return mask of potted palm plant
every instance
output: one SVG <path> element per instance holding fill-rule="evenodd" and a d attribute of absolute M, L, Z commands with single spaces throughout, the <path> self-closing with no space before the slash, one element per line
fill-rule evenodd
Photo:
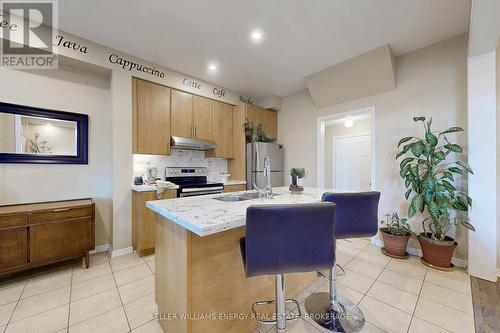
<path fill-rule="evenodd" d="M 459 161 L 446 161 L 450 153 L 463 154 L 463 149 L 460 145 L 450 142 L 446 134 L 464 131 L 459 127 L 452 127 L 440 132 L 431 131 L 432 118 L 427 121 L 425 117 L 415 117 L 413 121 L 422 123 L 425 131 L 425 137 L 421 138 L 412 136 L 401 139 L 398 144 L 398 148 L 402 146 L 401 151 L 397 153 L 396 158 L 405 157 L 400 163 L 400 175 L 405 182 L 406 191 L 405 198 L 409 200 L 408 217 L 412 218 L 418 213 L 426 212 L 428 217 L 422 220 L 423 232 L 417 237 L 421 246 L 423 254 L 422 262 L 427 265 L 442 270 L 453 270 L 451 260 L 453 252 L 457 244 L 453 238 L 446 235 L 453 225 L 462 226 L 472 231 L 476 230 L 467 218 L 461 218 L 460 212 L 466 212 L 472 204 L 472 200 L 466 192 L 458 190 L 455 183 L 455 176 L 469 173 L 473 175 L 473 171 L 467 163 Z"/>
<path fill-rule="evenodd" d="M 392 214 L 386 214 L 386 220 L 381 222 L 381 224 L 386 226 L 379 229 L 381 233 L 384 245 L 382 252 L 388 256 L 400 259 L 406 258 L 409 256 L 406 250 L 407 244 L 412 234 L 410 225 L 408 223 L 406 218 L 400 218 L 397 212 L 393 212 Z"/>

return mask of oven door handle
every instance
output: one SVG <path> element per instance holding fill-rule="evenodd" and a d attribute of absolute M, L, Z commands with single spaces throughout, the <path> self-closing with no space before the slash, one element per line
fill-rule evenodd
<path fill-rule="evenodd" d="M 222 186 L 218 186 L 216 187 L 195 188 L 189 188 L 181 189 L 181 193 L 199 192 L 212 191 L 219 191 L 224 189 L 224 187 Z"/>

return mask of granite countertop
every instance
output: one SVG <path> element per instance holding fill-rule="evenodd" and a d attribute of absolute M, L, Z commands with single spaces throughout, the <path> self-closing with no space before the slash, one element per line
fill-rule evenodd
<path fill-rule="evenodd" d="M 137 192 L 141 192 L 156 191 L 157 189 L 157 185 L 155 184 L 144 184 L 142 185 L 132 185 L 132 190 Z M 175 187 L 169 188 L 166 190 L 176 190 L 180 187 L 176 185 Z"/>
<path fill-rule="evenodd" d="M 229 180 L 222 183 L 225 185 L 245 185 L 247 184 L 246 180 Z"/>
<path fill-rule="evenodd" d="M 273 192 L 280 194 L 272 199 L 266 199 L 262 198 L 235 202 L 228 202 L 216 200 L 214 198 L 256 191 L 243 191 L 239 192 L 192 197 L 180 198 L 166 200 L 148 201 L 146 206 L 166 218 L 191 231 L 200 236 L 206 236 L 245 225 L 246 210 L 250 205 L 261 204 L 294 204 L 320 202 L 324 192 L 332 192 L 335 190 L 306 187 L 301 194 L 293 194 L 288 191 L 288 187 L 273 188 Z"/>
<path fill-rule="evenodd" d="M 145 184 L 141 185 L 132 185 L 132 190 L 137 192 L 141 192 L 156 191 L 157 187 L 156 184 Z M 229 180 L 225 182 L 222 183 L 225 185 L 245 185 L 247 181 L 243 180 Z M 178 186 L 168 189 L 174 190 L 178 189 Z"/>

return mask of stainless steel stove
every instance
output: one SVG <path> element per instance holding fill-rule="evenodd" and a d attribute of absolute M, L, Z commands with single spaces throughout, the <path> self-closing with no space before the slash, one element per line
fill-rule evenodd
<path fill-rule="evenodd" d="M 165 171 L 166 180 L 171 182 L 179 186 L 177 193 L 177 197 L 184 197 L 204 195 L 212 194 L 223 193 L 224 187 L 223 183 L 209 182 L 207 180 L 208 169 L 204 167 L 167 167 Z"/>

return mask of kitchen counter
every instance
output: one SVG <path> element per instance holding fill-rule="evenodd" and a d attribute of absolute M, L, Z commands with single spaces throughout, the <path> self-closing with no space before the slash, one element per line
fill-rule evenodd
<path fill-rule="evenodd" d="M 246 180 L 229 180 L 222 183 L 225 185 L 245 185 L 247 184 Z"/>
<path fill-rule="evenodd" d="M 307 188 L 300 194 L 291 194 L 287 187 L 273 188 L 273 192 L 281 194 L 271 199 L 258 198 L 249 200 L 232 202 L 214 200 L 219 197 L 233 196 L 256 191 L 245 191 L 204 196 L 180 198 L 147 202 L 146 206 L 156 212 L 155 233 L 156 237 L 155 258 L 156 265 L 155 284 L 156 303 L 160 314 L 183 314 L 159 322 L 163 332 L 190 333 L 221 332 L 234 332 L 249 333 L 254 331 L 257 325 L 252 316 L 251 305 L 257 300 L 275 299 L 273 276 L 261 276 L 246 278 L 240 251 L 240 239 L 245 236 L 245 220 L 247 207 L 256 204 L 295 204 L 319 202 L 323 193 L 331 190 L 325 189 Z M 316 271 L 304 273 L 291 273 L 286 276 L 286 286 L 287 297 L 293 298 L 300 294 L 317 279 Z M 239 318 L 230 317 L 237 313 Z M 206 317 L 210 313 L 214 317 Z"/>
<path fill-rule="evenodd" d="M 272 199 L 267 199 L 263 198 L 234 202 L 229 202 L 216 200 L 213 198 L 242 194 L 248 192 L 255 192 L 254 190 L 231 193 L 219 194 L 204 196 L 193 197 L 154 201 L 147 202 L 146 206 L 162 216 L 196 234 L 200 236 L 205 236 L 242 226 L 245 224 L 246 210 L 248 206 L 258 204 L 291 204 L 319 202 L 323 193 L 329 191 L 334 191 L 330 189 L 307 188 L 300 194 L 293 194 L 289 192 L 288 187 L 273 188 L 273 192 L 280 194 Z"/>
<path fill-rule="evenodd" d="M 144 184 L 142 185 L 132 185 L 132 190 L 137 192 L 141 192 L 156 191 L 157 189 L 157 185 L 155 184 Z M 175 187 L 171 187 L 166 190 L 176 190 L 180 187 L 176 185 Z"/>

